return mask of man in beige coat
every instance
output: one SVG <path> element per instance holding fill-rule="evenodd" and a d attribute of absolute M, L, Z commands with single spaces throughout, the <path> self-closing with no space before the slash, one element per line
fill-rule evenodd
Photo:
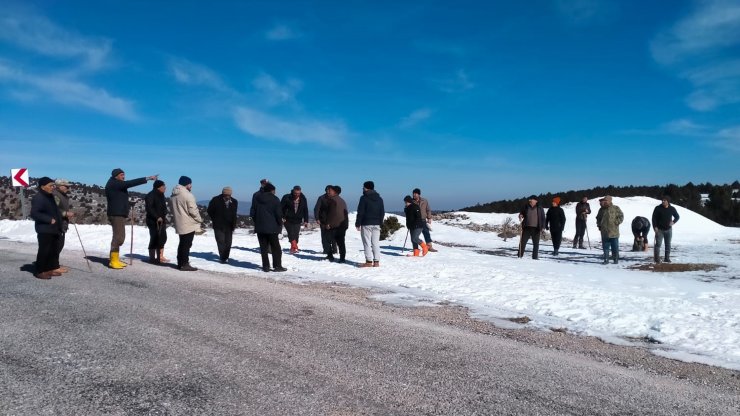
<path fill-rule="evenodd" d="M 200 215 L 194 195 L 191 193 L 192 185 L 192 180 L 186 176 L 181 176 L 176 187 L 172 190 L 171 201 L 175 229 L 179 237 L 179 242 L 177 254 L 177 268 L 182 271 L 193 271 L 198 270 L 189 264 L 189 253 L 195 233 L 200 231 L 203 221 Z"/>

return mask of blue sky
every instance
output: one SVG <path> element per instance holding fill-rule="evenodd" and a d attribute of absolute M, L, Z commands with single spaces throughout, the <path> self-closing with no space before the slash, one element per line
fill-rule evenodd
<path fill-rule="evenodd" d="M 75 181 L 104 184 L 113 168 L 124 168 L 129 178 L 157 174 L 172 188 L 181 174 L 192 177 L 197 199 L 208 199 L 229 184 L 239 199 L 248 200 L 261 178 L 269 178 L 282 194 L 298 183 L 313 201 L 327 184 L 340 184 L 351 207 L 356 204 L 364 180 L 374 180 L 389 209 L 401 209 L 403 196 L 419 186 L 434 209 L 448 209 L 531 194 L 609 185 L 728 182 L 738 179 L 737 159 L 740 154 L 740 4 L 736 1 L 428 1 L 243 1 L 79 1 L 3 2 L 0 21 L 0 170 L 28 167 L 32 176 L 64 177 Z"/>

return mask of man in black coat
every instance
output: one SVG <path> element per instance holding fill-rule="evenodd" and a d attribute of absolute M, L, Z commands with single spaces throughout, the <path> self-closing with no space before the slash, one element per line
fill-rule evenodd
<path fill-rule="evenodd" d="M 168 262 L 163 253 L 165 243 L 167 240 L 167 233 L 166 229 L 167 223 L 167 208 L 165 195 L 166 187 L 164 182 L 160 180 L 155 180 L 152 191 L 147 194 L 145 198 L 146 222 L 150 236 L 150 240 L 148 248 L 149 252 L 149 261 L 153 264 L 159 264 Z"/>
<path fill-rule="evenodd" d="M 587 225 L 587 217 L 591 212 L 590 204 L 588 202 L 588 197 L 583 196 L 581 202 L 577 203 L 575 208 L 576 214 L 576 233 L 573 242 L 573 248 L 585 249 L 585 246 L 583 244 L 583 239 L 586 231 Z"/>
<path fill-rule="evenodd" d="M 519 218 L 522 228 L 522 235 L 519 247 L 518 257 L 522 258 L 530 236 L 533 242 L 533 247 L 532 258 L 536 260 L 538 256 L 540 234 L 546 223 L 546 219 L 544 209 L 539 205 L 537 196 L 533 195 L 529 197 L 528 202 L 522 209 L 519 214 Z"/>
<path fill-rule="evenodd" d="M 278 237 L 282 229 L 283 224 L 282 219 L 282 213 L 280 207 L 280 201 L 275 195 L 275 189 L 274 185 L 267 183 L 264 187 L 262 192 L 256 195 L 254 199 L 254 204 L 251 208 L 252 216 L 260 247 L 260 252 L 262 259 L 262 269 L 265 273 L 270 271 L 270 265 L 268 255 L 268 247 L 271 248 L 273 263 L 273 271 L 282 272 L 288 270 L 281 265 L 281 249 Z"/>
<path fill-rule="evenodd" d="M 556 196 L 552 201 L 552 207 L 547 211 L 545 224 L 545 228 L 550 231 L 554 250 L 553 255 L 556 256 L 559 254 L 559 248 L 561 244 L 563 231 L 565 226 L 566 218 L 564 211 L 560 206 L 561 198 Z"/>
<path fill-rule="evenodd" d="M 331 250 L 327 252 L 324 248 L 324 254 L 333 254 L 337 253 L 337 247 L 335 242 L 331 238 L 331 233 L 328 233 L 322 225 L 322 217 L 326 217 L 328 206 L 329 195 L 332 185 L 326 185 L 324 194 L 318 197 L 314 207 L 314 218 L 321 231 L 321 237 L 322 247 L 326 247 L 327 242 L 329 242 Z"/>
<path fill-rule="evenodd" d="M 107 214 L 113 230 L 113 234 L 111 242 L 110 257 L 109 267 L 116 269 L 122 269 L 127 265 L 120 261 L 119 252 L 120 246 L 125 242 L 125 224 L 130 211 L 128 188 L 144 184 L 149 180 L 156 180 L 158 175 L 143 177 L 127 181 L 125 179 L 125 172 L 119 168 L 112 170 L 111 176 L 105 186 L 105 191 L 107 202 Z"/>
<path fill-rule="evenodd" d="M 281 200 L 281 208 L 283 216 L 284 224 L 289 240 L 291 244 L 290 253 L 296 253 L 299 249 L 298 244 L 301 226 L 308 226 L 308 213 L 307 200 L 300 186 L 296 185 L 289 194 L 285 194 Z"/>
<path fill-rule="evenodd" d="M 420 206 L 417 204 L 411 196 L 408 195 L 404 197 L 404 203 L 405 205 L 404 212 L 406 219 L 406 226 L 409 232 L 411 239 L 413 251 L 413 256 L 417 257 L 420 256 L 420 252 L 419 248 L 421 245 L 421 255 L 424 256 L 428 253 L 429 247 L 420 237 L 423 231 L 426 222 L 423 218 Z"/>
<path fill-rule="evenodd" d="M 648 247 L 648 239 L 647 239 L 651 226 L 650 222 L 646 217 L 636 216 L 633 220 L 631 224 L 631 228 L 634 238 L 633 244 L 632 251 L 647 251 Z"/>
<path fill-rule="evenodd" d="M 215 237 L 218 247 L 220 262 L 223 264 L 227 263 L 229 258 L 233 234 L 237 224 L 237 215 L 238 201 L 232 197 L 232 188 L 227 186 L 223 188 L 221 195 L 214 196 L 209 203 L 207 211 L 211 219 Z"/>
<path fill-rule="evenodd" d="M 35 231 L 37 232 L 38 248 L 36 262 L 36 272 L 34 276 L 39 279 L 49 280 L 53 276 L 61 276 L 62 272 L 55 270 L 59 268 L 59 250 L 58 248 L 62 234 L 62 216 L 52 194 L 54 187 L 54 181 L 47 177 L 41 177 L 38 182 L 39 188 L 39 192 L 32 198 L 31 207 L 31 217 L 35 222 Z"/>
<path fill-rule="evenodd" d="M 660 263 L 660 250 L 663 240 L 665 240 L 665 253 L 664 262 L 671 263 L 670 257 L 672 234 L 672 227 L 680 218 L 676 209 L 670 203 L 670 197 L 667 195 L 662 198 L 662 203 L 655 207 L 652 217 L 652 221 L 655 233 L 656 233 L 654 249 L 654 259 L 655 263 Z"/>

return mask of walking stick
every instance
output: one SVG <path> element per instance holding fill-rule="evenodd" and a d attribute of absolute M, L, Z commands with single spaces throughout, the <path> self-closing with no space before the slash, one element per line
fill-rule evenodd
<path fill-rule="evenodd" d="M 405 248 L 407 241 L 409 233 L 409 232 L 408 228 L 407 231 L 406 238 L 405 238 L 402 250 L 402 254 L 403 253 L 405 252 Z"/>
<path fill-rule="evenodd" d="M 132 265 L 133 261 L 133 253 L 134 233 L 134 225 L 133 210 L 131 210 L 131 216 L 130 214 L 131 224 L 131 239 L 130 250 L 129 261 L 129 265 Z"/>
<path fill-rule="evenodd" d="M 72 223 L 75 229 L 79 241 L 83 251 L 83 254 L 86 260 L 89 271 L 92 273 L 92 272 L 89 260 L 86 254 L 80 235 L 76 226 L 76 224 L 73 219 Z"/>
<path fill-rule="evenodd" d="M 524 253 L 524 248 L 522 245 L 523 241 L 524 230 L 523 225 L 523 221 L 524 220 L 520 221 L 520 225 L 521 231 L 519 245 L 518 254 L 517 254 L 519 258 L 522 258 Z"/>
<path fill-rule="evenodd" d="M 588 243 L 589 247 L 589 251 L 592 248 L 590 243 L 590 239 L 588 231 L 587 224 L 585 228 Z"/>

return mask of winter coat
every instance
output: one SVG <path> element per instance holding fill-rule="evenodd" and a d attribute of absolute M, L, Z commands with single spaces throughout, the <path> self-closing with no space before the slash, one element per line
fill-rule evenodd
<path fill-rule="evenodd" d="M 538 222 L 536 227 L 539 232 L 545 227 L 546 223 L 546 216 L 543 208 L 538 203 L 535 207 L 531 207 L 529 204 L 525 204 L 525 205 L 521 210 L 519 214 L 523 219 L 522 225 L 525 226 L 526 224 L 526 220 L 528 211 L 537 209 L 537 216 Z"/>
<path fill-rule="evenodd" d="M 339 196 L 327 197 L 327 206 L 325 218 L 321 222 L 322 226 L 326 226 L 326 229 L 347 229 L 349 224 L 348 219 L 348 215 L 346 202 Z M 321 214 L 323 215 L 323 210 Z"/>
<path fill-rule="evenodd" d="M 358 206 L 355 226 L 383 225 L 382 224 L 385 214 L 383 199 L 381 197 L 375 190 L 367 190 L 361 198 L 360 198 Z"/>
<path fill-rule="evenodd" d="M 651 225 L 649 220 L 644 217 L 638 216 L 633 219 L 631 225 L 632 233 L 636 234 L 643 231 L 648 231 Z"/>
<path fill-rule="evenodd" d="M 316 203 L 314 207 L 314 216 L 315 220 L 321 222 L 320 218 L 323 211 L 326 210 L 326 205 L 328 201 L 329 196 L 326 194 L 324 194 L 317 198 L 317 199 Z"/>
<path fill-rule="evenodd" d="M 675 224 L 680 218 L 678 213 L 674 206 L 670 205 L 664 208 L 662 204 L 655 207 L 652 217 L 653 226 L 661 230 L 669 230 L 672 226 L 671 221 Z"/>
<path fill-rule="evenodd" d="M 563 231 L 565 226 L 566 220 L 565 211 L 559 206 L 549 208 L 546 214 L 546 220 L 545 224 L 547 229 L 551 229 L 555 231 Z"/>
<path fill-rule="evenodd" d="M 587 216 L 587 215 L 591 214 L 591 210 L 590 205 L 588 202 L 581 202 L 577 203 L 575 208 L 576 214 L 576 219 L 585 221 Z"/>
<path fill-rule="evenodd" d="M 212 222 L 212 226 L 214 230 L 220 230 L 232 232 L 236 228 L 237 222 L 237 217 L 238 201 L 232 197 L 228 207 L 226 206 L 226 202 L 223 195 L 217 195 L 211 199 L 207 208 L 207 212 Z"/>
<path fill-rule="evenodd" d="M 112 176 L 108 181 L 105 187 L 105 191 L 107 202 L 107 216 L 120 216 L 127 217 L 130 210 L 128 188 L 144 184 L 147 182 L 146 177 L 125 181 L 121 181 Z"/>
<path fill-rule="evenodd" d="M 308 223 L 309 219 L 307 201 L 305 196 L 302 192 L 299 198 L 298 210 L 296 211 L 294 207 L 294 198 L 292 192 L 283 196 L 281 202 L 281 209 L 283 217 L 287 223 L 295 224 Z"/>
<path fill-rule="evenodd" d="M 254 192 L 252 197 L 250 209 L 250 217 L 254 219 L 255 208 L 255 204 L 256 206 L 258 196 L 262 194 L 263 192 L 263 187 L 261 187 L 255 192 Z"/>
<path fill-rule="evenodd" d="M 146 225 L 152 227 L 157 226 L 157 218 L 163 218 L 162 226 L 166 225 L 168 211 L 166 201 L 164 194 L 156 189 L 154 189 L 146 195 L 145 199 L 146 219 Z"/>
<path fill-rule="evenodd" d="M 429 206 L 428 200 L 422 197 L 420 197 L 418 202 L 417 205 L 419 206 L 421 215 L 423 220 L 425 221 L 429 218 L 431 218 L 432 214 L 431 210 Z"/>
<path fill-rule="evenodd" d="M 254 229 L 255 233 L 264 234 L 279 234 L 282 230 L 283 225 L 279 199 L 271 192 L 262 192 L 255 196 L 255 203 L 252 208 L 254 212 L 253 219 L 255 228 Z"/>
<path fill-rule="evenodd" d="M 173 190 L 170 200 L 171 203 L 175 229 L 178 235 L 182 235 L 192 233 L 200 230 L 203 221 L 200 215 L 194 195 L 184 186 L 177 184 Z"/>
<path fill-rule="evenodd" d="M 614 205 L 610 205 L 606 207 L 601 207 L 596 217 L 597 225 L 602 234 L 602 238 L 619 238 L 620 235 L 619 230 L 619 225 L 623 222 L 624 218 L 623 213 L 619 207 Z"/>
<path fill-rule="evenodd" d="M 69 220 L 67 216 L 67 212 L 70 211 L 70 202 L 69 195 L 58 190 L 59 189 L 54 189 L 52 192 L 55 202 L 59 208 L 62 219 L 62 232 L 64 233 L 68 232 Z"/>
<path fill-rule="evenodd" d="M 35 231 L 39 234 L 62 234 L 62 215 L 56 203 L 53 195 L 40 189 L 36 195 L 32 198 L 31 207 L 31 217 L 35 222 Z M 55 223 L 51 224 L 53 218 Z"/>
<path fill-rule="evenodd" d="M 406 217 L 406 226 L 408 230 L 412 230 L 425 227 L 425 222 L 422 218 L 422 213 L 419 205 L 412 203 L 404 208 L 404 212 Z"/>

